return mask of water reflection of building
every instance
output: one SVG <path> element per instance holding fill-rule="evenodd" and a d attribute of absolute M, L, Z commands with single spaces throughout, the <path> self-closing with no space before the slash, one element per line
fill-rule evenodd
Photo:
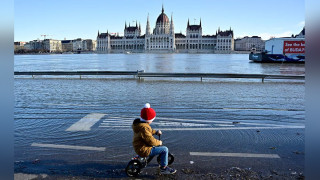
<path fill-rule="evenodd" d="M 100 33 L 98 30 L 97 39 L 97 52 L 101 53 L 124 52 L 179 52 L 186 53 L 190 52 L 199 53 L 231 53 L 234 49 L 234 39 L 233 30 L 222 31 L 218 30 L 215 35 L 202 35 L 202 24 L 200 19 L 200 25 L 190 25 L 189 20 L 187 21 L 186 35 L 179 33 L 174 33 L 174 25 L 173 16 L 169 19 L 165 13 L 163 6 L 161 13 L 157 18 L 155 27 L 152 32 L 150 28 L 149 14 L 147 18 L 146 31 L 145 35 L 141 35 L 141 25 L 136 22 L 135 26 L 128 26 L 125 22 L 124 36 L 107 32 L 108 33 Z"/>

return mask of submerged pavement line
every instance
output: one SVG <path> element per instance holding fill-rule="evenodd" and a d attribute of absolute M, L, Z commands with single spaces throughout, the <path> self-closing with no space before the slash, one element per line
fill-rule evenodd
<path fill-rule="evenodd" d="M 205 121 L 197 119 L 186 119 L 159 117 L 155 118 L 161 121 L 158 121 L 153 123 L 159 124 L 170 121 L 171 122 L 173 121 L 178 123 L 179 122 L 183 121 L 183 123 L 187 123 L 194 122 L 192 123 L 200 122 L 204 124 L 208 124 L 216 126 L 235 127 L 233 123 L 233 121 L 228 121 L 224 120 L 220 121 L 214 120 Z M 268 123 L 262 123 L 248 122 L 244 122 L 240 121 L 241 126 L 242 125 L 259 126 L 264 126 L 269 128 L 270 127 L 277 127 L 281 128 L 287 125 L 272 124 Z M 122 121 L 127 123 L 131 123 L 136 118 L 132 117 L 133 118 L 127 117 L 123 117 L 120 116 L 116 117 L 107 117 L 109 118 L 103 121 L 104 122 L 114 122 L 118 119 L 124 119 L 120 121 Z M 222 125 L 225 124 L 227 125 Z"/>
<path fill-rule="evenodd" d="M 306 127 L 304 126 L 283 126 L 279 127 L 228 127 L 210 128 L 205 128 L 207 127 L 199 128 L 187 128 L 189 127 L 183 128 L 161 128 L 161 131 L 211 131 L 228 130 L 253 130 L 270 129 L 303 129 Z M 132 129 L 130 128 L 117 128 L 115 129 L 110 129 L 108 130 L 126 131 L 132 131 Z M 101 125 L 98 127 L 110 127 L 110 128 L 115 126 L 107 126 Z M 120 126 L 122 127 L 126 127 L 126 126 Z"/>
<path fill-rule="evenodd" d="M 93 107 L 97 107 L 98 105 L 83 104 L 64 104 L 50 103 L 44 103 L 45 105 L 49 105 L 64 106 L 84 106 Z"/>
<path fill-rule="evenodd" d="M 132 126 L 118 126 L 106 125 L 102 125 L 98 127 L 105 128 L 129 128 Z"/>
<path fill-rule="evenodd" d="M 184 123 L 195 122 L 200 122 L 205 124 L 211 124 L 215 123 L 222 124 L 226 124 L 228 126 L 233 125 L 232 122 L 233 121 L 214 121 L 216 120 L 211 121 L 207 121 L 204 123 L 204 121 L 203 120 L 189 119 L 170 118 L 168 118 L 162 117 L 157 117 L 157 119 L 161 121 L 157 122 L 154 122 L 160 124 L 163 122 L 167 122 L 168 121 L 172 122 L 172 121 L 176 122 L 183 121 Z M 279 126 L 281 127 L 282 125 L 271 124 L 255 123 L 245 122 L 241 122 L 241 124 L 250 125 L 267 126 L 274 126 L 278 127 Z M 133 120 L 125 120 L 123 121 L 129 122 L 133 122 Z M 104 121 L 105 122 L 106 122 L 111 119 L 107 118 L 109 119 Z M 115 118 L 122 118 L 120 117 L 112 117 Z M 217 126 L 221 126 L 223 125 L 219 125 Z M 132 119 L 134 119 L 133 117 Z"/>
<path fill-rule="evenodd" d="M 82 146 L 66 145 L 49 144 L 33 143 L 30 145 L 36 147 L 53 148 L 66 149 L 83 150 L 100 151 L 104 151 L 107 149 L 104 147 L 98 147 Z"/>
<path fill-rule="evenodd" d="M 160 130 L 164 131 L 164 130 L 168 131 L 185 130 L 185 131 L 192 130 L 243 130 L 258 129 L 303 129 L 306 127 L 304 126 L 281 126 L 277 127 L 228 127 L 212 128 L 163 128 Z"/>
<path fill-rule="evenodd" d="M 90 131 L 91 127 L 103 117 L 107 114 L 97 113 L 92 113 L 87 115 L 77 122 L 71 126 L 67 129 L 65 130 L 68 131 Z"/>
<path fill-rule="evenodd" d="M 281 157 L 277 154 L 262 154 L 244 153 L 230 153 L 212 152 L 190 152 L 190 155 L 195 156 L 208 156 L 225 157 L 238 157 L 255 158 L 279 158 Z"/>
<path fill-rule="evenodd" d="M 180 121 L 189 122 L 187 121 L 194 122 L 203 122 L 201 123 L 205 122 L 203 120 L 187 119 L 170 118 L 166 118 L 158 117 L 160 118 L 156 118 L 162 121 L 168 121 L 166 120 L 175 121 Z M 283 125 L 272 124 L 256 123 L 252 122 L 254 123 L 248 122 L 242 122 L 240 121 L 241 124 L 250 125 L 267 126 L 281 126 Z M 227 124 L 232 124 L 233 121 L 229 121 L 221 120 L 223 121 L 212 120 L 208 120 L 210 121 L 206 121 L 206 123 L 210 123 Z"/>

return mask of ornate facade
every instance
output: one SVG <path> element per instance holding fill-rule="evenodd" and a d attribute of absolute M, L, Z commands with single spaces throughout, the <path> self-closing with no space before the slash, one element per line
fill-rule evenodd
<path fill-rule="evenodd" d="M 189 20 L 187 21 L 186 35 L 179 33 L 174 33 L 174 23 L 172 15 L 171 16 L 170 21 L 164 10 L 163 6 L 161 13 L 157 18 L 155 28 L 151 31 L 150 27 L 149 14 L 147 18 L 146 30 L 144 35 L 141 35 L 141 25 L 136 22 L 136 26 L 128 26 L 125 22 L 124 36 L 120 36 L 116 34 L 104 33 L 100 33 L 98 30 L 97 41 L 97 47 L 96 49 L 98 53 L 127 52 L 174 52 L 189 53 L 187 52 L 196 53 L 231 53 L 234 49 L 234 36 L 232 30 L 222 31 L 218 30 L 215 35 L 202 35 L 202 28 L 201 19 L 199 25 L 190 25 Z"/>

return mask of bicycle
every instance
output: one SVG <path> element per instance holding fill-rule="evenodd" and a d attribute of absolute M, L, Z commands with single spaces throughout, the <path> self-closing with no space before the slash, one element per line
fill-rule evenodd
<path fill-rule="evenodd" d="M 131 159 L 125 169 L 126 173 L 129 177 L 134 177 L 138 176 L 143 168 L 147 167 L 147 166 L 151 161 L 154 157 L 154 156 L 145 157 L 141 157 L 138 155 L 134 156 L 136 157 L 131 158 Z M 168 156 L 168 165 L 171 165 L 174 161 L 174 156 L 169 151 Z M 160 166 L 160 164 L 161 161 L 160 156 L 160 155 L 157 157 L 157 161 Z M 159 136 L 159 141 L 160 139 L 160 134 Z"/>

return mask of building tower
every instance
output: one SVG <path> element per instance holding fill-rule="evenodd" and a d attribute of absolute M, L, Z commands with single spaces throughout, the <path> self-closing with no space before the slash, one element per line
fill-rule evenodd
<path fill-rule="evenodd" d="M 173 51 L 176 49 L 175 44 L 175 39 L 174 26 L 172 14 L 171 15 L 170 31 L 170 42 L 171 40 L 169 48 Z"/>
<path fill-rule="evenodd" d="M 149 17 L 149 13 L 147 19 L 146 31 L 146 35 L 150 35 L 150 28 Z"/>
<path fill-rule="evenodd" d="M 171 13 L 171 17 L 170 30 L 170 34 L 174 36 L 174 27 L 172 15 Z"/>
<path fill-rule="evenodd" d="M 164 12 L 164 8 L 162 4 L 162 12 L 158 17 L 156 22 L 156 26 L 154 30 L 153 34 L 169 34 L 170 32 L 170 26 L 169 19 L 165 13 Z"/>

